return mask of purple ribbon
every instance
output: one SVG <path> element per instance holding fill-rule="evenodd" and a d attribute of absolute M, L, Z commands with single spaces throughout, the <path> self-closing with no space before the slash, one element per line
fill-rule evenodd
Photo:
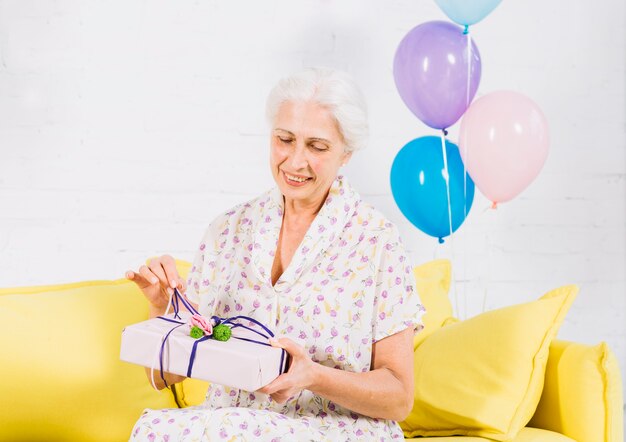
<path fill-rule="evenodd" d="M 192 314 L 199 314 L 197 310 L 181 295 L 178 289 L 174 289 L 174 293 L 172 297 L 171 302 L 174 312 L 174 319 L 158 316 L 159 319 L 178 324 L 169 330 L 162 341 L 159 354 L 160 375 L 166 387 L 169 387 L 164 377 L 163 362 L 164 349 L 167 341 L 171 333 L 176 329 L 187 323 L 180 321 L 180 303 Z M 221 318 L 217 316 L 212 316 L 211 319 L 215 322 L 215 326 L 219 324 L 228 325 L 232 329 L 241 327 L 257 334 L 266 339 L 274 337 L 274 333 L 262 323 L 248 316 L 240 315 L 229 318 Z M 198 344 L 211 338 L 213 335 L 207 335 L 203 337 L 195 340 L 190 357 L 186 376 L 190 378 L 195 360 Z M 269 343 L 253 339 L 233 336 L 232 338 L 267 346 L 271 346 Z M 282 348 L 279 369 L 279 375 L 285 372 L 284 364 L 286 351 Z M 235 321 L 247 320 L 261 328 L 265 333 Z"/>

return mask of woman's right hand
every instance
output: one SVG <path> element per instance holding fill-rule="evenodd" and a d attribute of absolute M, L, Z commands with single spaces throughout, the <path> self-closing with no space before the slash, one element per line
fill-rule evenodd
<path fill-rule="evenodd" d="M 178 274 L 176 267 L 174 258 L 168 254 L 163 256 L 151 259 L 147 266 L 142 264 L 137 273 L 131 270 L 126 272 L 126 278 L 134 282 L 139 288 L 150 303 L 151 316 L 162 314 L 166 309 L 169 298 L 174 293 L 174 288 L 178 288 L 183 294 L 186 290 L 186 283 Z"/>

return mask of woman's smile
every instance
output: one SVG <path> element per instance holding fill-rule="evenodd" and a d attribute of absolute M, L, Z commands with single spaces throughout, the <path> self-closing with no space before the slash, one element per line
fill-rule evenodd
<path fill-rule="evenodd" d="M 281 170 L 284 179 L 287 184 L 294 187 L 301 187 L 314 178 L 308 177 L 295 174 L 288 173 L 283 170 Z"/>

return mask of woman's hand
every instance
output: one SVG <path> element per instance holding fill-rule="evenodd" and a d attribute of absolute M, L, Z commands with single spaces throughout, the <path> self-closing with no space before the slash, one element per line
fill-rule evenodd
<path fill-rule="evenodd" d="M 288 399 L 297 395 L 303 390 L 308 388 L 312 383 L 317 365 L 308 356 L 304 348 L 288 338 L 281 338 L 279 339 L 270 339 L 269 342 L 272 346 L 284 349 L 290 355 L 291 361 L 287 372 L 279 376 L 273 381 L 259 390 L 259 392 L 269 394 L 273 400 L 279 403 L 285 403 Z"/>
<path fill-rule="evenodd" d="M 148 266 L 142 264 L 137 273 L 131 270 L 127 271 L 125 275 L 127 279 L 132 281 L 139 287 L 150 304 L 150 317 L 152 318 L 160 315 L 165 312 L 170 297 L 174 292 L 174 288 L 177 288 L 184 293 L 186 290 L 186 283 L 179 275 L 177 271 L 174 258 L 169 255 L 163 255 L 163 256 L 151 259 Z M 158 390 L 165 388 L 165 385 L 158 370 L 152 370 L 147 367 L 145 369 L 148 379 L 154 379 L 154 384 Z M 183 381 L 187 377 L 169 373 L 164 373 L 165 379 L 169 385 Z"/>
<path fill-rule="evenodd" d="M 166 309 L 169 297 L 173 294 L 175 287 L 184 293 L 186 289 L 185 281 L 178 274 L 176 267 L 174 258 L 169 255 L 165 255 L 150 260 L 148 266 L 142 265 L 137 273 L 130 270 L 126 272 L 126 278 L 134 282 L 139 287 L 150 304 L 150 317 L 157 316 L 163 313 Z"/>

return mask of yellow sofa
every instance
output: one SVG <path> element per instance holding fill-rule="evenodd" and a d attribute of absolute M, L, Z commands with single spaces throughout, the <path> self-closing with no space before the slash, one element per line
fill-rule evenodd
<path fill-rule="evenodd" d="M 0 289 L 0 441 L 119 441 L 127 439 L 134 423 L 144 408 L 182 407 L 202 402 L 206 383 L 188 379 L 173 390 L 155 391 L 148 385 L 143 368 L 119 361 L 120 334 L 125 325 L 141 321 L 147 317 L 147 304 L 133 283 L 121 279 L 113 281 L 92 281 L 61 285 Z M 623 416 L 620 373 L 614 356 L 604 342 L 595 346 L 555 340 L 550 344 L 541 399 L 529 423 L 510 439 L 516 442 L 546 441 L 619 442 L 623 440 Z M 416 338 L 416 355 L 427 350 L 426 343 L 459 329 L 458 321 L 450 317 L 451 309 L 447 299 L 450 271 L 447 261 L 438 261 L 416 268 L 417 288 L 428 311 L 424 318 L 426 327 Z M 492 439 L 461 431 L 465 436 L 421 437 L 410 440 L 463 441 L 488 441 Z M 185 275 L 190 267 L 187 262 L 177 262 L 181 275 Z M 401 424 L 410 435 L 411 418 Z"/>

